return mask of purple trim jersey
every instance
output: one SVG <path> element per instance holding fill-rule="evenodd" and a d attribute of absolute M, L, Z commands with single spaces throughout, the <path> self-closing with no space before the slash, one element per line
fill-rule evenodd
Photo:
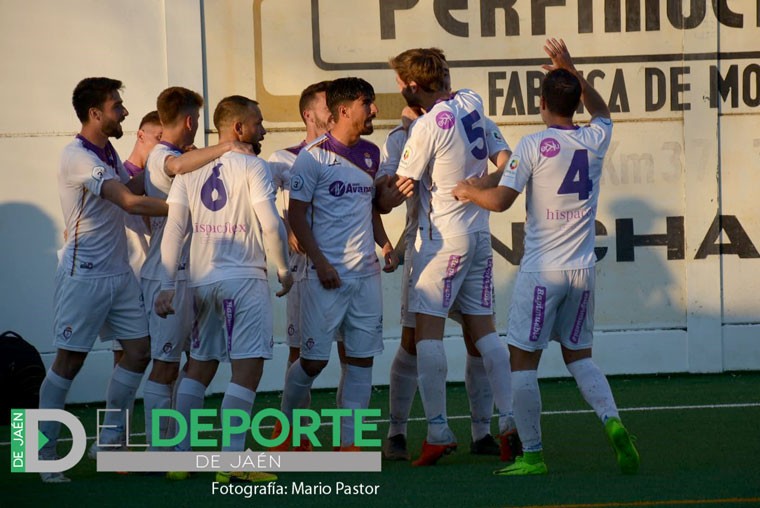
<path fill-rule="evenodd" d="M 380 267 L 375 250 L 372 221 L 374 190 L 374 181 L 379 165 L 379 150 L 377 146 L 363 139 L 349 148 L 327 133 L 302 150 L 293 165 L 290 186 L 290 198 L 311 204 L 308 219 L 315 239 L 324 255 L 337 271 L 341 278 L 362 277 L 379 273 Z M 310 267 L 308 277 L 315 277 Z"/>

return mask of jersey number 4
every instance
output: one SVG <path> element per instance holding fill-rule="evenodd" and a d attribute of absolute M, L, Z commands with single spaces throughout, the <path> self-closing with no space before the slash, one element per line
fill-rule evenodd
<path fill-rule="evenodd" d="M 461 118 L 468 141 L 472 144 L 481 141 L 471 149 L 472 155 L 479 160 L 483 160 L 488 156 L 488 152 L 485 139 L 485 131 L 483 127 L 475 127 L 474 124 L 482 118 L 476 109 L 469 114 Z"/>
<path fill-rule="evenodd" d="M 227 203 L 227 192 L 223 182 L 220 178 L 220 169 L 223 165 L 219 163 L 212 168 L 212 173 L 204 184 L 201 189 L 201 201 L 207 209 L 215 212 L 222 209 Z"/>
<path fill-rule="evenodd" d="M 589 166 L 587 149 L 575 151 L 569 168 L 557 192 L 559 194 L 578 194 L 578 200 L 587 200 L 593 188 L 593 183 L 589 176 Z"/>

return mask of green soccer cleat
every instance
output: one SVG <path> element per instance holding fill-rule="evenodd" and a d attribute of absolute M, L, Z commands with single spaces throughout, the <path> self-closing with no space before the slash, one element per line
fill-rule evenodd
<path fill-rule="evenodd" d="M 610 441 L 615 451 L 618 464 L 623 474 L 636 474 L 638 470 L 640 462 L 640 456 L 633 442 L 635 437 L 630 435 L 623 425 L 619 418 L 609 418 L 605 423 L 605 430 Z"/>
<path fill-rule="evenodd" d="M 277 475 L 269 473 L 256 471 L 237 471 L 235 472 L 220 472 L 216 473 L 216 481 L 223 484 L 236 483 L 243 483 L 270 482 L 278 480 Z"/>
<path fill-rule="evenodd" d="M 494 471 L 493 474 L 499 476 L 516 476 L 539 475 L 544 475 L 548 473 L 548 469 L 543 458 L 543 454 L 540 450 L 539 452 L 525 452 L 524 455 L 516 457 L 515 462 L 501 469 Z"/>

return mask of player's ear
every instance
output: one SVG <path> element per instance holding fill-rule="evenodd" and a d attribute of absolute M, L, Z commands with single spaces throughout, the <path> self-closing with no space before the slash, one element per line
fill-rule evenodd
<path fill-rule="evenodd" d="M 243 123 L 239 121 L 236 121 L 233 126 L 234 131 L 236 135 L 241 136 L 243 133 Z"/>
<path fill-rule="evenodd" d="M 90 107 L 88 111 L 88 117 L 90 121 L 99 121 L 102 115 L 102 111 L 98 108 L 94 107 Z"/>
<path fill-rule="evenodd" d="M 189 131 L 191 131 L 193 127 L 193 119 L 191 115 L 186 115 L 184 120 L 185 128 Z"/>

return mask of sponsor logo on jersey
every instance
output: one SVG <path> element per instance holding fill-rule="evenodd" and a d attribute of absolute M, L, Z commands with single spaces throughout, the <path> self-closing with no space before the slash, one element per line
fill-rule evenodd
<path fill-rule="evenodd" d="M 335 181 L 329 185 L 329 193 L 335 197 L 340 197 L 346 194 L 359 193 L 371 193 L 374 187 L 360 184 L 361 183 L 347 183 L 340 181 Z"/>
<path fill-rule="evenodd" d="M 451 112 L 445 111 L 437 113 L 435 121 L 439 128 L 446 130 L 450 129 L 454 126 L 455 122 L 454 116 Z"/>
<path fill-rule="evenodd" d="M 94 265 L 92 262 L 83 262 L 78 266 L 82 269 L 93 269 Z"/>
<path fill-rule="evenodd" d="M 561 147 L 558 141 L 553 138 L 547 138 L 542 140 L 540 146 L 540 151 L 543 156 L 550 158 L 555 157 L 559 152 Z"/>
<path fill-rule="evenodd" d="M 92 171 L 92 178 L 98 181 L 102 180 L 106 170 L 103 166 L 95 166 Z"/>
<path fill-rule="evenodd" d="M 290 184 L 291 190 L 295 191 L 299 191 L 303 188 L 304 182 L 303 178 L 299 175 L 296 175 L 291 178 Z"/>

